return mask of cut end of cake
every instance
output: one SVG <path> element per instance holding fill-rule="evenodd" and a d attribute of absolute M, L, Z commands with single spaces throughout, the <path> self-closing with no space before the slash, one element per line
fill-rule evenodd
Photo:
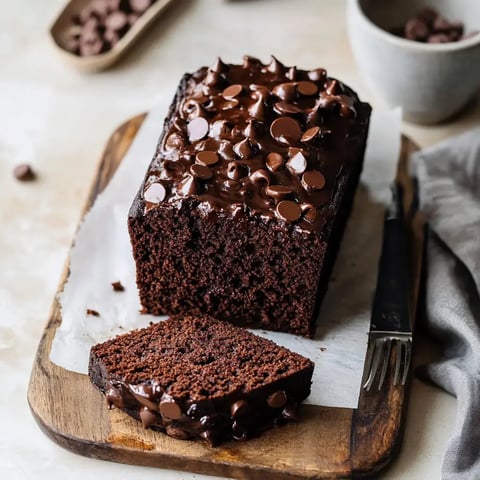
<path fill-rule="evenodd" d="M 177 316 L 142 329 L 125 334 L 93 347 L 90 354 L 89 375 L 92 381 L 106 396 L 108 405 L 117 407 L 141 421 L 145 427 L 162 431 L 175 438 L 184 439 L 200 439 L 213 446 L 228 439 L 244 440 L 257 435 L 268 426 L 295 419 L 297 405 L 309 395 L 314 365 L 311 361 L 248 331 L 206 316 Z"/>

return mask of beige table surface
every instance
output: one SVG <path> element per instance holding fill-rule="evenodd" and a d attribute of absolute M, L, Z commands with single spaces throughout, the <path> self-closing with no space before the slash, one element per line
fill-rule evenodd
<path fill-rule="evenodd" d="M 148 109 L 157 94 L 171 96 L 181 74 L 213 61 L 218 54 L 229 62 L 238 62 L 245 52 L 267 60 L 272 52 L 284 62 L 305 67 L 326 66 L 330 73 L 343 79 L 374 105 L 381 108 L 381 103 L 359 77 L 347 40 L 344 21 L 344 2 L 339 0 L 258 0 L 230 2 L 223 0 L 178 0 L 174 6 L 126 59 L 110 71 L 95 75 L 79 74 L 61 63 L 47 36 L 48 27 L 63 4 L 62 0 L 17 0 L 2 2 L 0 21 L 0 444 L 0 478 L 5 479 L 97 478 L 136 479 L 199 479 L 212 477 L 108 463 L 77 456 L 59 448 L 41 433 L 30 414 L 26 400 L 27 383 L 37 344 L 44 326 L 67 252 L 101 151 L 111 131 L 125 119 Z M 455 399 L 414 379 L 403 450 L 382 479 L 440 479 L 442 454 L 455 421 Z M 404 126 L 404 131 L 422 146 L 427 146 L 480 122 L 478 103 L 453 123 L 437 127 Z M 23 160 L 31 163 L 39 173 L 38 182 L 22 184 L 12 179 L 12 168 Z M 426 339 L 419 339 L 415 363 L 420 363 L 435 356 L 435 350 Z"/>

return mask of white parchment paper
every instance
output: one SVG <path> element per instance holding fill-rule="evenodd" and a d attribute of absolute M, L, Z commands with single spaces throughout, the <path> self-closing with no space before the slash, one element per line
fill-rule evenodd
<path fill-rule="evenodd" d="M 259 330 L 255 332 L 307 357 L 315 362 L 312 392 L 306 403 L 325 406 L 352 408 L 357 406 L 367 342 L 371 303 L 375 286 L 383 223 L 383 210 L 390 197 L 389 186 L 395 174 L 400 142 L 400 111 L 375 112 L 372 117 L 364 170 L 327 294 L 323 302 L 315 338 L 311 340 L 291 335 Z M 147 117 L 120 166 L 106 189 L 99 196 L 78 230 L 70 257 L 70 274 L 60 299 L 62 310 L 62 323 L 56 332 L 50 355 L 52 361 L 63 368 L 82 373 L 87 373 L 89 350 L 92 345 L 132 329 L 147 326 L 150 322 L 165 318 L 139 314 L 140 305 L 135 284 L 135 269 L 127 229 L 127 216 L 129 208 L 153 155 L 170 99 L 165 98 L 158 101 Z M 125 292 L 114 292 L 110 284 L 119 280 L 125 287 Z M 87 309 L 93 309 L 101 313 L 98 317 L 85 314 Z"/>

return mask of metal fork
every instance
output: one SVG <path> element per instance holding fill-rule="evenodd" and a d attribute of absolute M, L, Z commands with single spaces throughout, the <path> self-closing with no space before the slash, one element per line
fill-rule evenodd
<path fill-rule="evenodd" d="M 409 301 L 409 279 L 407 245 L 407 237 L 402 205 L 403 197 L 401 185 L 396 184 L 392 185 L 392 200 L 385 214 L 382 250 L 380 258 L 375 295 L 373 304 L 369 340 L 365 365 L 363 387 L 369 392 L 378 377 L 378 390 L 382 389 L 391 359 L 392 345 L 396 351 L 393 384 L 397 385 L 400 381 L 403 386 L 406 381 L 410 366 L 412 353 L 412 331 Z"/>

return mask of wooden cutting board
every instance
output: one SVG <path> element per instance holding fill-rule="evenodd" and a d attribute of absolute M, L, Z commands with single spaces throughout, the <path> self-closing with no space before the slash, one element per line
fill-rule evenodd
<path fill-rule="evenodd" d="M 401 443 L 408 396 L 408 386 L 393 386 L 390 369 L 382 390 L 361 391 L 358 409 L 317 407 L 306 405 L 301 408 L 302 421 L 266 432 L 262 437 L 244 443 L 232 442 L 213 449 L 195 442 L 175 440 L 165 435 L 144 429 L 141 424 L 118 410 L 108 410 L 103 396 L 91 385 L 87 376 L 66 370 L 50 362 L 49 353 L 56 329 L 62 322 L 59 301 L 55 298 L 47 325 L 41 339 L 31 375 L 28 393 L 29 406 L 37 422 L 46 435 L 61 446 L 78 454 L 116 462 L 169 468 L 222 476 L 263 480 L 270 479 L 340 478 L 371 475 L 385 467 L 393 458 Z M 84 212 L 88 210 L 101 190 L 105 187 L 127 151 L 145 117 L 141 115 L 128 121 L 115 131 L 109 140 L 101 159 Z M 418 309 L 423 246 L 423 221 L 417 213 L 410 224 L 411 258 L 413 275 L 411 297 L 414 314 Z M 407 212 L 413 200 L 413 184 L 407 173 L 409 154 L 417 148 L 411 141 L 403 137 L 398 176 L 406 191 L 405 199 Z M 68 261 L 58 290 L 61 291 L 68 274 Z"/>

